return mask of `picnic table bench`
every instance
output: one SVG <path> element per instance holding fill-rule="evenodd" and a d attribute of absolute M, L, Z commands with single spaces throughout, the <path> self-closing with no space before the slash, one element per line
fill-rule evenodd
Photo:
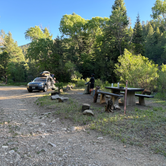
<path fill-rule="evenodd" d="M 139 94 L 135 94 L 136 97 L 139 97 L 139 104 L 141 105 L 145 105 L 145 101 L 144 98 L 154 98 L 154 96 L 150 95 Z"/>
<path fill-rule="evenodd" d="M 145 101 L 144 98 L 154 98 L 154 96 L 152 95 L 139 94 L 135 94 L 136 97 L 139 97 L 139 105 L 145 105 Z M 125 92 L 121 92 L 119 93 L 125 95 Z"/>
<path fill-rule="evenodd" d="M 105 103 L 106 103 L 105 96 L 107 95 L 111 96 L 113 104 L 115 104 L 116 100 L 120 97 L 123 97 L 123 95 L 118 94 L 114 93 L 106 92 L 98 90 L 98 91 L 95 92 L 94 99 L 94 103 L 96 103 L 97 102 L 98 94 L 100 94 L 100 104 Z"/>

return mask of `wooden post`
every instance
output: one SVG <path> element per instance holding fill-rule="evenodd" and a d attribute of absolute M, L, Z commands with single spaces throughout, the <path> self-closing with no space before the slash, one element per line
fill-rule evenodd
<path fill-rule="evenodd" d="M 128 81 L 126 81 L 125 96 L 124 107 L 124 114 L 126 114 L 126 110 L 127 98 L 127 91 Z"/>

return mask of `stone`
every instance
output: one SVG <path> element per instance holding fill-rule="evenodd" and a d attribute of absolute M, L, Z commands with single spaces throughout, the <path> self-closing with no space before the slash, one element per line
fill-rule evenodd
<path fill-rule="evenodd" d="M 15 151 L 14 150 L 10 150 L 9 153 L 9 154 L 13 154 Z"/>
<path fill-rule="evenodd" d="M 84 103 L 82 106 L 82 113 L 85 109 L 86 110 L 90 109 L 90 104 Z"/>
<path fill-rule="evenodd" d="M 84 110 L 83 113 L 83 115 L 89 115 L 94 116 L 94 112 L 93 114 L 92 110 Z"/>
<path fill-rule="evenodd" d="M 56 145 L 50 142 L 48 144 L 52 146 L 52 147 L 56 147 Z"/>
<path fill-rule="evenodd" d="M 41 113 L 41 115 L 47 115 L 52 113 L 50 112 L 46 112 L 48 113 Z"/>
<path fill-rule="evenodd" d="M 117 110 L 121 110 L 120 106 L 116 104 L 114 104 L 114 108 Z"/>
<path fill-rule="evenodd" d="M 60 97 L 57 93 L 56 95 L 52 95 L 51 98 L 53 100 L 55 100 Z"/>

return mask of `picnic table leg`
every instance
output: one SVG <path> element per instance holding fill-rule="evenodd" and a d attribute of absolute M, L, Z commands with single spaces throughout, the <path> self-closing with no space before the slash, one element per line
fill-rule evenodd
<path fill-rule="evenodd" d="M 111 96 L 111 98 L 114 106 L 114 104 L 120 105 L 118 103 L 118 99 L 117 101 L 118 97 L 116 96 Z"/>
<path fill-rule="evenodd" d="M 139 95 L 139 104 L 141 105 L 145 105 L 145 102 L 144 97 L 140 97 Z"/>
<path fill-rule="evenodd" d="M 105 96 L 104 94 L 100 94 L 100 104 L 102 104 L 106 103 Z"/>
<path fill-rule="evenodd" d="M 135 100 L 135 92 L 133 91 L 127 91 L 127 107 L 129 105 L 134 106 L 132 105 L 136 105 Z"/>
<path fill-rule="evenodd" d="M 97 101 L 98 95 L 97 91 L 101 88 L 98 86 L 96 86 L 94 98 L 94 103 L 98 102 Z"/>

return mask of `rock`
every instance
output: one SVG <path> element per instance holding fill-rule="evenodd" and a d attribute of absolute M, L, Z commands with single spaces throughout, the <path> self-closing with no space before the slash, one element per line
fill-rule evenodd
<path fill-rule="evenodd" d="M 48 144 L 52 146 L 52 147 L 56 147 L 56 145 L 50 142 Z"/>
<path fill-rule="evenodd" d="M 120 106 L 116 104 L 114 104 L 114 108 L 117 110 L 121 110 Z"/>
<path fill-rule="evenodd" d="M 47 124 L 43 123 L 40 123 L 41 126 L 45 126 Z"/>
<path fill-rule="evenodd" d="M 90 115 L 94 116 L 94 112 L 93 114 L 92 110 L 84 110 L 83 113 L 83 115 Z"/>
<path fill-rule="evenodd" d="M 51 112 L 46 112 L 48 113 L 41 113 L 41 115 L 44 115 L 51 114 Z"/>
<path fill-rule="evenodd" d="M 16 158 L 15 156 L 16 160 L 15 158 L 15 163 L 19 161 L 21 157 L 20 156 L 20 155 L 16 153 Z"/>
<path fill-rule="evenodd" d="M 100 140 L 104 138 L 103 137 L 99 137 L 96 139 Z"/>
<path fill-rule="evenodd" d="M 69 99 L 68 97 L 65 97 L 57 95 L 54 95 L 50 97 L 52 98 L 50 99 L 54 100 L 58 99 L 59 102 L 62 102 Z"/>
<path fill-rule="evenodd" d="M 15 151 L 14 150 L 10 150 L 9 153 L 9 154 L 13 154 Z"/>
<path fill-rule="evenodd" d="M 63 102 L 69 99 L 68 97 L 62 97 L 58 98 L 59 102 Z"/>
<path fill-rule="evenodd" d="M 82 112 L 86 110 L 90 109 L 90 104 L 84 103 L 82 106 Z"/>
<path fill-rule="evenodd" d="M 7 146 L 2 146 L 2 148 L 7 149 L 9 147 Z"/>
<path fill-rule="evenodd" d="M 59 118 L 55 119 L 50 123 L 54 123 L 60 120 L 59 119 Z"/>
<path fill-rule="evenodd" d="M 72 126 L 71 128 L 71 132 L 72 132 L 76 131 L 76 127 Z"/>
<path fill-rule="evenodd" d="M 56 95 L 52 95 L 51 98 L 53 100 L 55 100 L 60 97 L 57 93 Z"/>

